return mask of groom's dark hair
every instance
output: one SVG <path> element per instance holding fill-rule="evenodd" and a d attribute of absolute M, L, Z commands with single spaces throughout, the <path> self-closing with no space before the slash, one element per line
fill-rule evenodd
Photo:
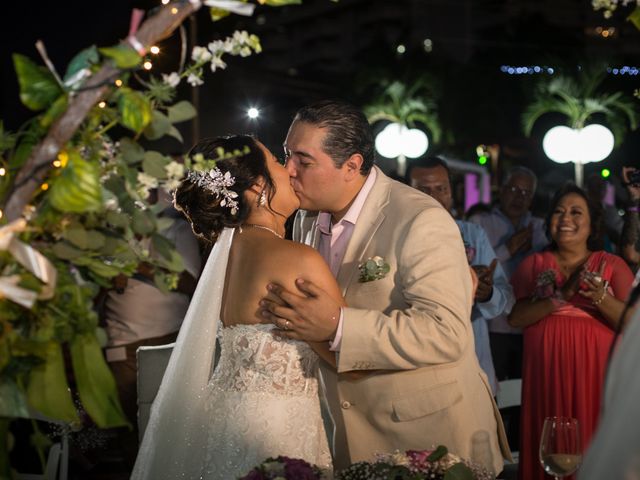
<path fill-rule="evenodd" d="M 367 175 L 374 164 L 374 142 L 372 130 L 363 112 L 354 106 L 345 102 L 336 100 L 323 100 L 301 108 L 295 115 L 294 120 L 303 122 L 327 129 L 327 134 L 324 140 L 323 151 L 334 160 L 335 168 L 340 168 L 352 154 L 359 154 L 364 158 L 360 171 L 361 175 Z"/>

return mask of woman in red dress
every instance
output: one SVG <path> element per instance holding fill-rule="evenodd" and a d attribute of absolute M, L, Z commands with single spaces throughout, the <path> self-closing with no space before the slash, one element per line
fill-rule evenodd
<path fill-rule="evenodd" d="M 510 325 L 524 327 L 523 377 L 520 456 L 520 480 L 546 479 L 538 458 L 538 452 L 544 419 L 548 416 L 564 416 L 578 418 L 583 452 L 587 447 L 597 423 L 608 352 L 633 279 L 632 271 L 620 257 L 596 249 L 599 234 L 600 210 L 589 202 L 584 192 L 572 184 L 559 191 L 554 198 L 547 219 L 547 228 L 552 240 L 549 250 L 526 257 L 511 278 L 517 302 L 509 316 Z"/>

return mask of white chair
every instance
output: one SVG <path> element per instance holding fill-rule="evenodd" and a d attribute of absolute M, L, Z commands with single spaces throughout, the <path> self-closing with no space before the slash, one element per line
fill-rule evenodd
<path fill-rule="evenodd" d="M 137 353 L 137 384 L 138 406 L 138 420 L 139 438 L 141 441 L 149 419 L 151 406 L 156 396 L 165 371 L 170 358 L 174 343 L 170 344 L 157 346 L 143 346 L 138 348 Z"/>
<path fill-rule="evenodd" d="M 521 405 L 521 401 L 522 379 L 507 379 L 499 382 L 498 391 L 496 396 L 498 408 L 502 409 L 519 406 Z M 511 453 L 514 463 L 506 463 L 503 472 L 499 478 L 504 479 L 515 479 L 517 478 L 519 450 L 512 450 Z"/>

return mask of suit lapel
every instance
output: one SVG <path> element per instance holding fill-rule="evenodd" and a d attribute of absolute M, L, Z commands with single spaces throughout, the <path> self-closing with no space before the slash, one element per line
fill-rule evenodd
<path fill-rule="evenodd" d="M 358 271 L 358 267 L 366 250 L 385 217 L 382 209 L 389 203 L 390 189 L 390 181 L 379 168 L 375 167 L 377 172 L 377 176 L 374 185 L 365 202 L 355 225 L 353 234 L 350 240 L 337 276 L 337 281 L 344 296 L 348 287 L 354 280 Z"/>

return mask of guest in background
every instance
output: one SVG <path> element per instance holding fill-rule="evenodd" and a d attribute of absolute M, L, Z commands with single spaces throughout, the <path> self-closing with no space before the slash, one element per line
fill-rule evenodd
<path fill-rule="evenodd" d="M 161 234 L 173 243 L 182 259 L 185 269 L 180 278 L 177 290 L 165 294 L 154 283 L 154 272 L 149 264 L 143 263 L 131 279 L 122 275 L 114 279 L 114 288 L 108 291 L 104 303 L 104 313 L 108 343 L 105 354 L 115 379 L 124 412 L 133 426 L 133 431 L 122 431 L 119 437 L 119 447 L 122 451 L 127 468 L 131 469 L 136 458 L 138 444 L 137 421 L 137 371 L 136 350 L 141 346 L 168 344 L 174 342 L 186 312 L 200 272 L 201 261 L 199 245 L 190 225 L 182 214 L 171 205 L 169 197 L 161 189 L 151 194 L 160 196 L 158 201 L 166 206 L 162 214 L 163 218 L 169 218 L 173 223 Z M 155 254 L 152 246 L 149 246 L 151 255 Z"/>
<path fill-rule="evenodd" d="M 568 185 L 559 191 L 553 199 L 546 223 L 552 242 L 548 250 L 528 256 L 520 265 L 512 277 L 512 283 L 517 301 L 508 319 L 513 326 L 524 328 L 524 346 L 520 462 L 520 480 L 545 479 L 545 474 L 538 460 L 538 451 L 544 418 L 548 416 L 564 416 L 578 418 L 583 448 L 587 447 L 596 426 L 600 409 L 600 401 L 608 354 L 633 278 L 631 271 L 621 258 L 603 251 L 595 251 L 600 229 L 600 208 L 589 200 L 584 191 L 574 185 Z"/>
<path fill-rule="evenodd" d="M 537 178 L 534 172 L 524 167 L 517 166 L 509 171 L 501 188 L 499 205 L 493 208 L 490 213 L 471 216 L 468 220 L 481 226 L 486 233 L 500 263 L 509 279 L 518 265 L 528 254 L 540 250 L 548 244 L 544 229 L 544 220 L 532 216 L 530 210 L 537 184 Z M 521 378 L 522 360 L 522 342 L 521 329 L 510 326 L 507 320 L 507 313 L 494 317 L 489 323 L 491 349 L 498 381 L 510 378 Z"/>
<path fill-rule="evenodd" d="M 500 190 L 499 204 L 491 209 L 490 213 L 470 216 L 469 221 L 479 224 L 486 233 L 501 265 L 508 279 L 512 275 L 519 263 L 530 253 L 540 250 L 549 243 L 544 230 L 544 221 L 540 218 L 532 216 L 530 210 L 537 184 L 537 178 L 534 172 L 524 167 L 516 166 L 510 170 L 505 178 Z M 497 380 L 522 378 L 522 331 L 518 328 L 511 327 L 507 320 L 507 312 L 490 319 L 489 324 L 490 344 Z M 518 444 L 519 435 L 519 415 L 520 407 L 511 407 L 501 411 L 510 445 Z"/>
<path fill-rule="evenodd" d="M 623 180 L 629 195 L 629 205 L 626 210 L 619 249 L 620 254 L 627 262 L 634 271 L 637 271 L 640 264 L 640 221 L 639 217 L 640 199 L 640 170 L 630 167 L 623 167 L 622 174 Z"/>
<path fill-rule="evenodd" d="M 478 281 L 471 317 L 474 335 L 476 355 L 483 370 L 487 376 L 495 397 L 497 390 L 497 383 L 489 342 L 488 320 L 501 314 L 509 312 L 515 301 L 510 284 L 502 268 L 498 263 L 495 253 L 484 230 L 478 225 L 462 220 L 455 220 L 461 232 L 468 261 L 477 275 Z M 438 157 L 426 157 L 410 163 L 407 173 L 408 183 L 413 187 L 435 198 L 450 214 L 453 202 L 449 168 L 445 161 Z"/>

